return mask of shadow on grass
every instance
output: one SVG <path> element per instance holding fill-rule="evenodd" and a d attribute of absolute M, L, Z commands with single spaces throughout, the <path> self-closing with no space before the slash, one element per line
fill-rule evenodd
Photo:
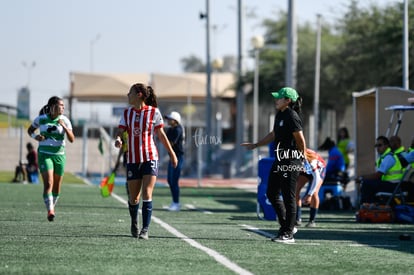
<path fill-rule="evenodd" d="M 368 246 L 397 251 L 407 253 L 414 254 L 414 240 L 400 240 L 399 237 L 403 234 L 414 235 L 414 226 L 406 224 L 386 224 L 358 223 L 349 215 L 353 213 L 330 212 L 325 214 L 329 217 L 322 217 L 317 219 L 317 227 L 312 228 L 298 227 L 298 231 L 295 235 L 296 242 L 300 244 L 302 242 L 328 242 L 334 245 L 344 244 L 348 246 Z M 257 230 L 243 229 L 262 236 L 264 231 L 268 235 L 274 234 L 278 224 L 275 229 L 263 228 Z M 269 226 L 275 226 L 273 224 Z"/>

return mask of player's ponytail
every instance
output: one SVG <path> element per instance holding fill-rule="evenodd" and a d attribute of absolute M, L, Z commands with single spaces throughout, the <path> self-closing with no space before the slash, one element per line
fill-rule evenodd
<path fill-rule="evenodd" d="M 58 104 L 59 104 L 60 100 L 61 102 L 62 100 L 61 98 L 57 96 L 52 96 L 54 97 L 49 98 L 47 105 L 45 105 L 40 109 L 39 114 L 40 115 L 46 114 L 50 114 L 52 107 Z"/>
<path fill-rule="evenodd" d="M 49 107 L 48 105 L 44 105 L 40 110 L 39 113 L 39 115 L 48 114 L 50 112 Z"/>
<path fill-rule="evenodd" d="M 159 106 L 158 105 L 157 100 L 157 98 L 152 87 L 151 86 L 147 86 L 147 88 L 148 94 L 146 99 L 145 100 L 145 104 L 148 105 L 155 107 Z"/>
<path fill-rule="evenodd" d="M 130 88 L 134 89 L 137 94 L 140 93 L 142 94 L 142 97 L 146 105 L 156 107 L 158 106 L 157 101 L 157 99 L 153 89 L 151 86 L 147 86 L 141 83 L 136 83 Z"/>
<path fill-rule="evenodd" d="M 301 98 L 303 97 L 298 97 L 298 98 L 294 103 L 293 101 L 290 103 L 290 107 L 295 111 L 297 112 L 300 117 L 302 117 L 302 110 L 301 108 L 303 99 Z"/>

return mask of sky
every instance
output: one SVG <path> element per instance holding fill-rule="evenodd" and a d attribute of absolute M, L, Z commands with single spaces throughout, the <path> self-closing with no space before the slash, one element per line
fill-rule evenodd
<path fill-rule="evenodd" d="M 51 96 L 57 95 L 62 97 L 69 94 L 69 75 L 71 71 L 103 73 L 182 73 L 180 59 L 194 55 L 205 61 L 206 53 L 206 21 L 199 18 L 199 14 L 206 12 L 206 0 L 30 0 L 0 0 L 0 32 L 1 36 L 0 51 L 0 104 L 17 105 L 17 91 L 24 86 L 28 86 L 31 91 L 30 113 L 32 119 Z M 215 28 L 211 32 L 211 60 L 227 55 L 237 56 L 237 0 L 210 0 L 210 25 Z M 279 11 L 287 11 L 288 0 L 241 0 L 247 14 L 254 12 L 255 18 L 248 16 L 244 17 L 243 47 L 246 51 L 250 46 L 252 36 L 265 34 L 259 25 L 264 18 L 274 18 Z M 296 21 L 300 24 L 307 21 L 316 25 L 316 16 L 321 13 L 323 20 L 332 22 L 342 14 L 349 0 L 295 0 Z M 89 104 L 78 105 L 76 112 L 87 118 L 93 116 L 99 116 L 102 110 Z M 362 6 L 374 3 L 378 5 L 391 4 L 398 0 L 358 0 Z"/>

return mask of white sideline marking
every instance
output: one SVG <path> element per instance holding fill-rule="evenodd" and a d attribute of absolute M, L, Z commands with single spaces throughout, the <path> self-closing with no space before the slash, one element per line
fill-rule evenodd
<path fill-rule="evenodd" d="M 194 210 L 193 211 L 197 210 L 205 214 L 214 214 L 210 211 L 208 211 L 201 209 L 196 208 L 193 204 L 185 204 L 185 207 L 190 210 Z"/>
<path fill-rule="evenodd" d="M 395 248 L 399 246 L 397 245 L 391 245 L 375 244 L 371 245 L 367 244 L 351 244 L 348 246 L 353 247 L 371 247 L 388 248 Z"/>
<path fill-rule="evenodd" d="M 197 208 L 192 204 L 185 204 L 185 207 L 190 210 L 196 210 Z"/>
<path fill-rule="evenodd" d="M 271 238 L 275 235 L 261 230 L 255 227 L 249 226 L 250 225 L 241 224 L 240 226 L 244 227 L 248 230 L 258 234 L 266 237 Z"/>
<path fill-rule="evenodd" d="M 152 216 L 152 220 L 161 226 L 169 232 L 179 238 L 186 242 L 192 246 L 206 253 L 213 258 L 219 263 L 238 274 L 249 275 L 254 275 L 251 272 L 242 268 L 235 263 L 231 261 L 227 258 L 214 250 L 204 246 L 192 239 L 186 236 L 173 227 L 153 215 Z M 126 205 L 128 205 L 127 201 L 114 193 L 112 193 L 112 197 L 113 197 L 120 202 Z"/>

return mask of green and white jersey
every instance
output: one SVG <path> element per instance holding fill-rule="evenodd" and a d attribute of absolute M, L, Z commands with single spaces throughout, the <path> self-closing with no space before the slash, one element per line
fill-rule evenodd
<path fill-rule="evenodd" d="M 39 142 L 38 152 L 47 154 L 56 155 L 65 155 L 65 131 L 61 125 L 57 122 L 61 119 L 63 120 L 68 129 L 72 130 L 72 125 L 69 119 L 65 116 L 61 115 L 56 118 L 52 120 L 48 115 L 44 114 L 35 118 L 32 124 L 33 128 L 39 129 L 41 135 L 45 137 L 45 140 Z"/>

